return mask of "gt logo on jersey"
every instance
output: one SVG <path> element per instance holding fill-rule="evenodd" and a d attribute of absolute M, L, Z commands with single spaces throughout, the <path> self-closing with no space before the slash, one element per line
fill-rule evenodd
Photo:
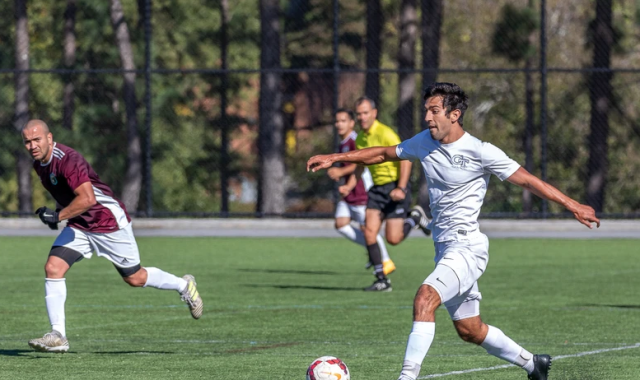
<path fill-rule="evenodd" d="M 58 181 L 56 177 L 55 173 L 51 173 L 49 177 L 50 179 L 51 184 L 55 186 L 56 184 L 57 186 Z"/>
<path fill-rule="evenodd" d="M 452 158 L 452 162 L 454 166 L 458 166 L 462 168 L 463 168 L 471 161 L 468 159 L 461 155 L 454 155 Z"/>

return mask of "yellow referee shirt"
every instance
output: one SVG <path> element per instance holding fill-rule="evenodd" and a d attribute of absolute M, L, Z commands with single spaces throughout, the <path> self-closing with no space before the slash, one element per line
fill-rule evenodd
<path fill-rule="evenodd" d="M 401 143 L 399 136 L 393 129 L 375 120 L 367 132 L 361 130 L 358 134 L 356 140 L 356 148 L 361 149 L 370 147 L 385 146 L 394 146 Z M 397 181 L 399 177 L 400 162 L 385 162 L 380 164 L 370 165 L 368 167 L 373 179 L 374 185 L 383 185 L 388 183 Z"/>

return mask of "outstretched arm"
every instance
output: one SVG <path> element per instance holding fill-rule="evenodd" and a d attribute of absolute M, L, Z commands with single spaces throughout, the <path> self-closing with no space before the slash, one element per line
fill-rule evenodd
<path fill-rule="evenodd" d="M 307 163 L 307 171 L 315 172 L 322 169 L 326 169 L 336 162 L 342 162 L 355 163 L 361 165 L 370 165 L 377 164 L 388 161 L 398 161 L 401 159 L 396 156 L 396 146 L 392 146 L 388 147 L 374 147 L 355 150 L 343 153 L 337 153 L 326 155 L 319 155 L 311 157 Z"/>
<path fill-rule="evenodd" d="M 592 207 L 582 204 L 565 195 L 561 191 L 531 174 L 521 166 L 517 171 L 506 180 L 530 191 L 541 198 L 549 200 L 564 206 L 568 210 L 573 213 L 575 218 L 581 223 L 592 229 L 591 223 L 596 223 L 598 228 L 600 225 L 600 220 L 595 216 L 595 212 Z"/>

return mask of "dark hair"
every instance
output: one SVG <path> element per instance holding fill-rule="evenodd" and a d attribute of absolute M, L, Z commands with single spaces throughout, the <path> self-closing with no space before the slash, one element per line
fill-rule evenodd
<path fill-rule="evenodd" d="M 338 108 L 340 109 L 336 110 L 335 115 L 336 115 L 339 113 L 346 113 L 348 116 L 350 120 L 355 121 L 355 115 L 353 111 L 345 108 Z"/>
<path fill-rule="evenodd" d="M 460 115 L 458 122 L 462 127 L 463 123 L 463 117 L 465 112 L 468 107 L 468 97 L 458 85 L 453 83 L 439 82 L 434 82 L 425 89 L 423 98 L 425 101 L 429 98 L 436 96 L 442 97 L 443 102 L 443 106 L 445 110 L 445 115 L 449 115 L 451 111 L 456 109 L 460 111 Z"/>
<path fill-rule="evenodd" d="M 368 101 L 370 104 L 372 109 L 376 109 L 376 105 L 374 100 L 366 96 L 361 96 L 363 97 L 358 98 L 355 103 L 356 107 L 363 103 L 363 102 Z"/>

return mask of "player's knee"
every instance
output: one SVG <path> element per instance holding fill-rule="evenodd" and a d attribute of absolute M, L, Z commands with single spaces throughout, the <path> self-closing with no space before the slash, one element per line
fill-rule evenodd
<path fill-rule="evenodd" d="M 337 221 L 337 219 L 334 224 L 335 229 L 338 230 L 347 225 L 349 223 L 345 223 L 341 221 Z"/>
<path fill-rule="evenodd" d="M 127 277 L 123 277 L 123 279 L 126 283 L 132 287 L 142 287 L 145 285 L 146 281 L 143 280 L 140 275 L 135 274 Z"/>
<path fill-rule="evenodd" d="M 423 284 L 419 289 L 414 299 L 414 320 L 431 322 L 435 320 L 435 310 L 440 306 L 441 302 L 440 297 L 437 291 L 429 285 Z"/>
<path fill-rule="evenodd" d="M 378 231 L 375 230 L 371 228 L 365 226 L 363 230 L 364 235 L 366 240 L 368 244 L 373 244 L 376 242 L 377 238 Z"/>
<path fill-rule="evenodd" d="M 387 241 L 390 245 L 394 246 L 399 244 L 401 243 L 403 239 L 401 237 L 392 235 L 388 235 L 387 237 Z"/>
<path fill-rule="evenodd" d="M 52 262 L 48 260 L 44 267 L 45 274 L 46 278 L 62 278 L 66 272 L 66 268 L 62 265 L 59 263 Z"/>
<path fill-rule="evenodd" d="M 474 344 L 479 345 L 483 342 L 485 336 L 481 333 L 481 329 L 475 327 L 465 326 L 456 326 L 456 329 L 459 336 L 463 341 Z"/>
<path fill-rule="evenodd" d="M 142 287 L 146 285 L 147 279 L 147 273 L 139 264 L 133 267 L 125 268 L 120 268 L 114 265 L 116 269 L 120 274 L 126 283 L 133 287 Z"/>

